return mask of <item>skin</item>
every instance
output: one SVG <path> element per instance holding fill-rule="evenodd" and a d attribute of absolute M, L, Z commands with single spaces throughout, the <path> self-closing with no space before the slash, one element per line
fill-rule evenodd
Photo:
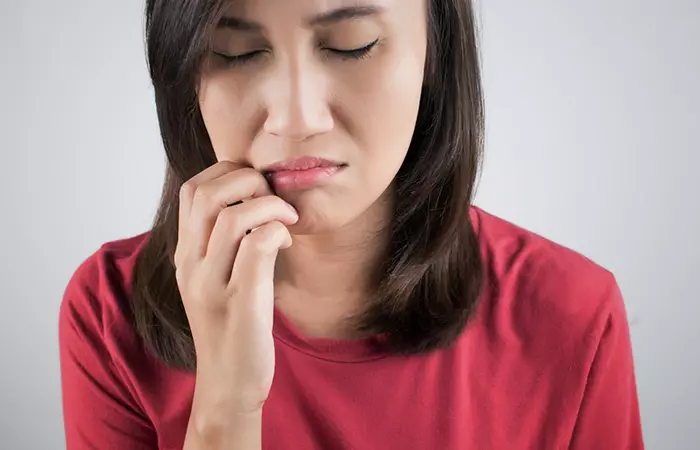
<path fill-rule="evenodd" d="M 200 108 L 218 160 L 229 161 L 261 171 L 268 165 L 300 156 L 317 156 L 348 165 L 333 178 L 310 190 L 276 193 L 297 210 L 300 220 L 288 228 L 295 244 L 279 253 L 275 273 L 275 305 L 308 337 L 353 338 L 352 331 L 341 325 L 343 318 L 358 310 L 367 292 L 367 278 L 384 244 L 392 205 L 391 184 L 406 155 L 414 129 L 419 106 L 427 44 L 426 0 L 237 0 L 223 14 L 258 25 L 250 31 L 217 26 L 213 44 L 214 52 L 231 56 L 260 51 L 254 58 L 231 66 L 218 54 L 210 54 L 203 70 L 199 92 Z M 357 6 L 377 6 L 379 13 L 326 23 L 309 24 L 310 19 L 328 11 Z M 326 49 L 349 50 L 363 47 L 378 39 L 377 43 L 364 59 L 346 59 Z"/>

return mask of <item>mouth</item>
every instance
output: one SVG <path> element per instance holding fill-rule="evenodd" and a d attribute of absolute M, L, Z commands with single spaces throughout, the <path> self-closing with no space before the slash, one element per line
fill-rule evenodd
<path fill-rule="evenodd" d="M 274 190 L 278 192 L 283 191 L 295 191 L 311 189 L 323 183 L 331 178 L 348 165 L 346 164 L 315 157 L 302 157 L 268 166 L 261 171 L 271 184 Z"/>

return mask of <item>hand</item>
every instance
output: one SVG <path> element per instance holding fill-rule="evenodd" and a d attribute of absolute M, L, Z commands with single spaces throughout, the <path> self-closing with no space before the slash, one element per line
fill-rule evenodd
<path fill-rule="evenodd" d="M 287 226 L 295 224 L 299 217 L 293 207 L 272 193 L 265 177 L 251 168 L 243 168 L 226 160 L 208 168 L 183 184 L 180 194 L 179 227 L 178 241 L 175 253 L 176 278 L 194 341 L 197 364 L 193 411 L 205 411 L 207 416 L 222 416 L 254 413 L 260 410 L 269 393 L 274 373 L 274 347 L 272 333 L 274 300 L 273 281 L 275 261 L 279 250 L 290 246 L 292 242 Z"/>

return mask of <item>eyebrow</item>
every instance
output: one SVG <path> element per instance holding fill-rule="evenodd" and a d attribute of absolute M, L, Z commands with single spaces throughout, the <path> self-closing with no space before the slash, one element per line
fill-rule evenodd
<path fill-rule="evenodd" d="M 365 17 L 379 14 L 384 11 L 384 8 L 377 6 L 364 6 L 344 7 L 319 14 L 306 21 L 308 26 L 329 25 L 343 21 Z M 260 31 L 264 28 L 258 23 L 230 16 L 224 16 L 218 21 L 217 28 L 226 28 L 238 31 L 244 31 L 249 32 Z"/>

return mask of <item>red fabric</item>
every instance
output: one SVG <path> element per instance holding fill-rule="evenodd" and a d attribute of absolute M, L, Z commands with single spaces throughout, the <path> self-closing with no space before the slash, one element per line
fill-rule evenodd
<path fill-rule="evenodd" d="M 643 448 L 629 332 L 624 305 L 616 281 L 609 272 L 576 253 L 475 208 L 471 217 L 478 229 L 488 282 L 476 317 L 452 348 L 412 357 L 384 355 L 374 351 L 368 341 L 335 341 L 304 338 L 278 310 L 275 317 L 276 371 L 272 390 L 263 415 L 263 449 L 341 449 L 364 450 L 389 449 L 545 449 L 610 450 Z M 67 287 L 60 314 L 60 351 L 67 450 L 181 449 L 185 436 L 194 383 L 193 375 L 169 369 L 143 351 L 128 318 L 128 298 L 135 258 L 146 235 L 105 244 L 80 266 Z"/>

